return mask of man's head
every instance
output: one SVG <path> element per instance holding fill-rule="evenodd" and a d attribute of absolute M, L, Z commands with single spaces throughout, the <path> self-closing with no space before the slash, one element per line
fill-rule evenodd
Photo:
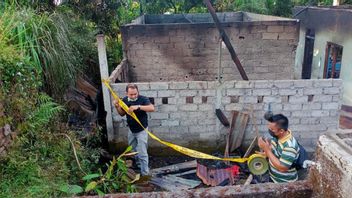
<path fill-rule="evenodd" d="M 136 101 L 138 98 L 139 93 L 138 88 L 139 87 L 135 84 L 128 84 L 126 87 L 126 94 L 128 98 L 128 100 L 132 101 Z"/>
<path fill-rule="evenodd" d="M 289 122 L 286 116 L 285 116 L 281 114 L 275 114 L 277 115 L 273 115 L 270 119 L 267 120 L 269 121 L 268 126 L 269 132 L 272 136 L 276 137 L 280 137 L 285 134 L 288 129 Z"/>

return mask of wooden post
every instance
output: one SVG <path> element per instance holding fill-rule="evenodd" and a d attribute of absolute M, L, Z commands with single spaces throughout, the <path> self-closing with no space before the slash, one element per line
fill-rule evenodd
<path fill-rule="evenodd" d="M 212 6 L 209 0 L 203 0 L 203 1 L 206 5 L 210 13 L 219 32 L 221 37 L 225 44 L 228 49 L 232 59 L 236 65 L 238 70 L 239 70 L 240 74 L 241 75 L 243 80 L 249 80 L 243 67 L 239 60 L 237 55 L 226 33 L 221 25 L 221 24 L 215 12 L 215 10 Z"/>
<path fill-rule="evenodd" d="M 114 135 L 114 131 L 112 119 L 112 113 L 111 100 L 109 91 L 106 86 L 102 84 L 102 85 L 104 104 L 105 111 L 107 112 L 106 119 L 106 125 L 108 138 L 108 142 L 112 142 Z M 100 34 L 96 36 L 97 40 L 98 50 L 99 62 L 101 79 L 107 79 L 109 76 L 108 69 L 108 65 L 106 53 L 106 48 L 105 44 L 104 35 Z"/>

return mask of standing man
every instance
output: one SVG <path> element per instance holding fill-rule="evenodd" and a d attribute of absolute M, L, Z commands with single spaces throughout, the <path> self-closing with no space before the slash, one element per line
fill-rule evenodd
<path fill-rule="evenodd" d="M 113 101 L 118 112 L 122 116 L 127 116 L 127 123 L 129 127 L 128 140 L 128 144 L 131 145 L 134 151 L 138 152 L 136 161 L 139 168 L 142 176 L 149 175 L 149 167 L 148 163 L 149 163 L 147 150 L 148 142 L 148 133 L 129 115 L 124 111 L 117 101 Z M 122 100 L 129 108 L 128 112 L 130 113 L 134 112 L 144 127 L 144 128 L 148 128 L 148 121 L 147 112 L 153 112 L 155 109 L 153 105 L 147 97 L 140 95 L 138 89 L 137 85 L 133 84 L 128 84 L 126 87 L 126 96 Z"/>
<path fill-rule="evenodd" d="M 300 149 L 297 140 L 293 136 L 291 132 L 288 128 L 289 123 L 287 117 L 281 114 L 277 114 L 272 116 L 267 120 L 269 121 L 268 128 L 269 133 L 272 137 L 270 141 L 265 139 L 261 137 L 258 140 L 258 146 L 263 150 L 269 161 L 269 172 L 271 181 L 276 182 L 274 183 L 291 182 L 296 181 L 298 178 L 297 170 L 293 165 L 297 160 L 299 156 Z"/>

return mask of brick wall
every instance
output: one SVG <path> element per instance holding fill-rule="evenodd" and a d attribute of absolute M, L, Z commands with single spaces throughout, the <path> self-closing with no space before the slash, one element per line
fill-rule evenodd
<path fill-rule="evenodd" d="M 171 24 L 132 24 L 121 27 L 122 34 L 124 53 L 129 63 L 129 71 L 131 80 L 135 82 L 168 81 L 213 81 L 220 77 L 223 80 L 241 80 L 239 73 L 233 63 L 226 47 L 222 48 L 220 57 L 220 39 L 218 31 L 213 23 Z M 298 33 L 299 23 L 295 20 L 282 20 L 276 19 L 276 21 L 261 21 L 231 22 L 223 23 L 225 30 L 230 38 L 242 64 L 250 79 L 256 80 L 289 79 L 293 79 L 295 50 L 298 40 Z"/>
<path fill-rule="evenodd" d="M 340 104 L 342 81 L 337 79 L 333 80 L 281 80 L 269 81 L 265 80 L 249 81 L 227 81 L 221 84 L 215 81 L 164 82 L 138 83 L 141 94 L 153 99 L 157 110 L 149 115 L 149 126 L 156 135 L 165 140 L 185 146 L 202 150 L 216 149 L 224 145 L 225 135 L 228 129 L 222 125 L 216 117 L 215 112 L 216 107 L 222 109 L 230 121 L 231 110 L 246 111 L 253 107 L 261 135 L 267 133 L 266 121 L 262 118 L 270 103 L 274 113 L 282 113 L 289 118 L 291 128 L 295 136 L 304 146 L 309 147 L 316 144 L 317 136 L 329 129 L 337 129 Z M 125 145 L 128 131 L 125 119 L 116 114 L 116 110 L 112 107 L 115 132 L 114 142 L 121 146 Z M 255 135 L 251 121 L 249 121 L 245 134 L 245 145 L 249 143 Z M 126 84 L 112 84 L 113 89 L 123 96 Z M 150 148 L 160 148 L 160 144 L 154 141 L 150 141 Z"/>

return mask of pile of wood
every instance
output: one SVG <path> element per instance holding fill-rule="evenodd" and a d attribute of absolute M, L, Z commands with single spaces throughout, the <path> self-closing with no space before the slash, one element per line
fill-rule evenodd
<path fill-rule="evenodd" d="M 242 184 L 250 184 L 253 176 L 248 174 L 248 169 L 244 172 L 237 166 L 228 162 L 224 162 L 229 168 L 207 169 L 201 174 L 200 166 L 201 164 L 195 160 L 187 162 L 171 165 L 151 170 L 152 176 L 153 176 L 150 182 L 164 190 L 171 191 L 177 190 L 190 189 L 202 186 L 232 185 L 241 183 Z M 233 153 L 238 151 L 242 144 L 247 126 L 251 116 L 251 120 L 257 135 L 258 133 L 258 128 L 255 123 L 255 118 L 253 112 L 253 108 L 248 112 L 233 111 L 232 114 L 231 124 L 224 114 L 219 110 L 216 112 L 217 116 L 222 123 L 229 128 L 229 130 L 226 139 L 226 146 L 224 154 L 224 157 L 233 157 Z M 250 146 L 242 157 L 248 157 L 256 143 L 256 136 Z M 237 172 L 231 176 L 225 178 L 224 173 L 231 172 L 233 168 L 237 168 Z M 220 176 L 217 179 L 216 176 Z"/>
<path fill-rule="evenodd" d="M 182 163 L 167 166 L 151 170 L 152 177 L 150 182 L 164 190 L 170 191 L 186 189 L 190 189 L 194 188 L 198 186 L 202 183 L 198 178 L 187 179 L 186 177 L 190 175 L 194 175 L 195 177 L 196 171 L 197 164 L 196 159 L 195 160 Z"/>
<path fill-rule="evenodd" d="M 68 126 L 78 129 L 82 129 L 88 133 L 95 128 L 96 124 L 97 116 L 97 105 L 95 100 L 97 95 L 98 90 L 94 87 L 92 83 L 82 77 L 79 77 L 76 82 L 76 87 L 70 87 L 64 97 L 67 107 L 71 113 L 68 122 Z"/>

